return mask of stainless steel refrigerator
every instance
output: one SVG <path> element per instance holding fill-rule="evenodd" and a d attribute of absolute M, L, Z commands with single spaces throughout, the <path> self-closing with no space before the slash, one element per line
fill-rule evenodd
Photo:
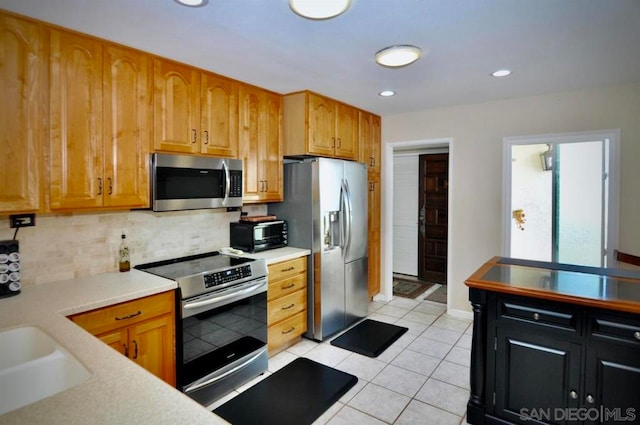
<path fill-rule="evenodd" d="M 320 341 L 341 330 L 367 315 L 368 307 L 367 227 L 368 223 L 367 208 L 367 172 L 364 163 L 325 158 L 308 158 L 298 162 L 284 163 L 284 202 L 269 204 L 268 212 L 288 221 L 288 244 L 292 246 L 312 250 L 308 259 L 308 329 L 305 336 Z"/>

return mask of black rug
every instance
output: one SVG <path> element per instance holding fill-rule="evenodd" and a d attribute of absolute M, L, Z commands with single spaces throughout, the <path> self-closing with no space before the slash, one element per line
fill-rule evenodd
<path fill-rule="evenodd" d="M 311 424 L 352 387 L 358 382 L 357 377 L 321 364 L 306 358 L 297 359 L 227 402 L 213 411 L 215 413 L 234 425 L 257 425 L 267 424 L 290 425 L 300 425 Z"/>
<path fill-rule="evenodd" d="M 377 357 L 406 332 L 408 328 L 394 325 L 369 319 L 366 319 L 331 342 L 332 345 L 371 357 Z"/>

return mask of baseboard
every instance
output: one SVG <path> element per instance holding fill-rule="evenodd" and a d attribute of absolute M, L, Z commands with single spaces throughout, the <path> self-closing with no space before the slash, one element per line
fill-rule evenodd
<path fill-rule="evenodd" d="M 447 315 L 457 318 L 459 318 L 469 320 L 473 320 L 473 312 L 469 311 L 462 310 L 449 308 L 447 310 Z"/>

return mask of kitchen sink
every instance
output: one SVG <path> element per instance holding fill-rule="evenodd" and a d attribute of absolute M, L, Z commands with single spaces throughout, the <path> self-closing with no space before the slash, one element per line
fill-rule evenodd
<path fill-rule="evenodd" d="M 0 331 L 0 415 L 53 395 L 70 388 L 84 381 L 89 378 L 90 372 L 74 357 L 45 332 L 36 326 L 23 326 Z"/>

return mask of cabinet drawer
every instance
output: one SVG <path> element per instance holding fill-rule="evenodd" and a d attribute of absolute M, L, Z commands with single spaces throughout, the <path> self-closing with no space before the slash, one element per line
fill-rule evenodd
<path fill-rule="evenodd" d="M 640 321 L 626 318 L 607 315 L 593 315 L 591 322 L 591 335 L 597 338 L 599 337 L 608 339 L 612 338 L 621 341 L 630 342 L 640 347 Z"/>
<path fill-rule="evenodd" d="M 281 280 L 274 282 L 269 282 L 268 293 L 268 300 L 272 300 L 280 297 L 288 295 L 292 293 L 300 290 L 306 288 L 306 280 L 307 276 L 306 273 L 303 273 L 285 280 Z"/>
<path fill-rule="evenodd" d="M 174 308 L 174 291 L 168 291 L 159 294 L 123 303 L 78 314 L 70 317 L 73 322 L 94 335 L 105 333 L 111 330 L 126 326 L 168 313 L 172 312 Z"/>
<path fill-rule="evenodd" d="M 515 320 L 522 321 L 547 327 L 576 332 L 580 331 L 580 312 L 558 304 L 548 303 L 542 305 L 535 302 L 530 302 L 517 299 L 508 299 L 498 299 L 498 320 Z"/>
<path fill-rule="evenodd" d="M 272 350 L 288 342 L 301 336 L 307 329 L 307 318 L 305 312 L 300 312 L 290 318 L 268 328 L 268 349 Z"/>
<path fill-rule="evenodd" d="M 306 309 L 306 302 L 307 298 L 305 290 L 301 290 L 291 294 L 268 302 L 267 315 L 268 318 L 267 323 L 270 325 L 289 317 Z"/>
<path fill-rule="evenodd" d="M 294 276 L 302 273 L 306 271 L 307 260 L 306 256 L 274 264 L 268 266 L 269 276 L 268 275 L 269 282 L 274 282 Z"/>

